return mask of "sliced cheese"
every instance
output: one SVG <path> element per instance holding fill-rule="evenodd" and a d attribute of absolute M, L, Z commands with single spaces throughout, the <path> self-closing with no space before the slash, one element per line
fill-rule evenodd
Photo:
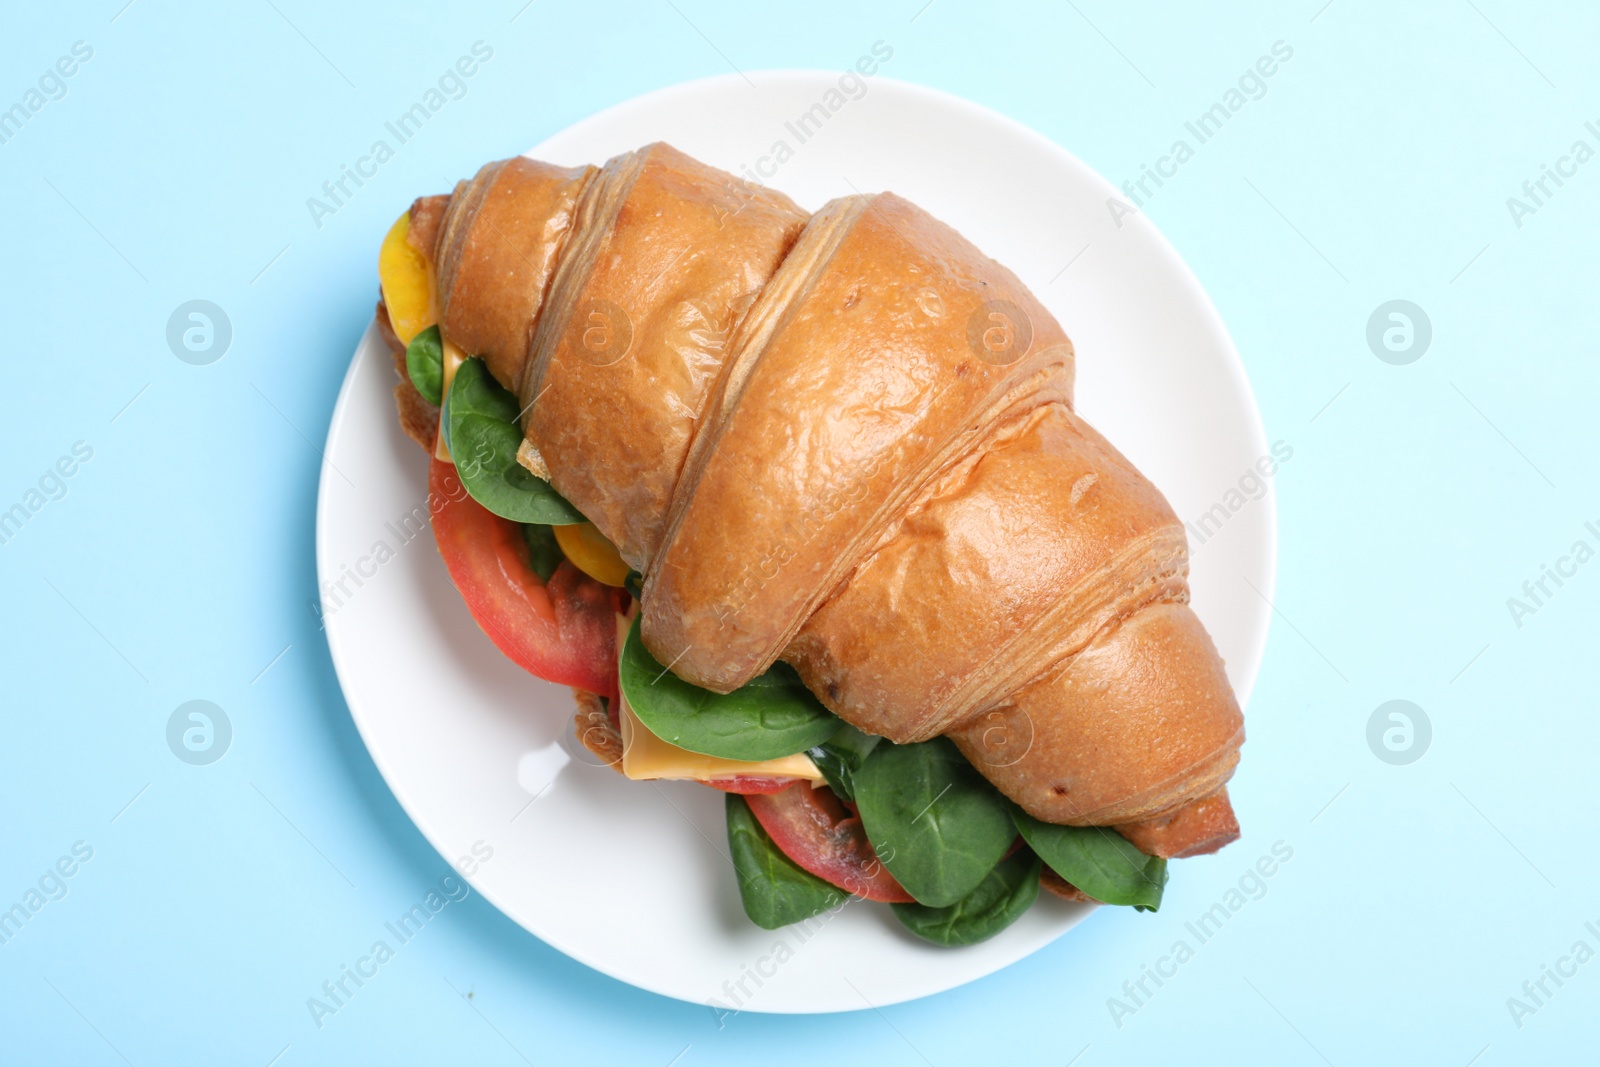
<path fill-rule="evenodd" d="M 632 780 L 681 779 L 704 781 L 745 776 L 794 778 L 820 782 L 824 777 L 809 756 L 803 753 L 764 761 L 741 761 L 724 759 L 689 751 L 657 737 L 639 720 L 623 696 L 619 709 L 623 752 L 622 767 L 624 775 Z"/>
<path fill-rule="evenodd" d="M 448 396 L 453 379 L 457 371 L 466 358 L 464 352 L 452 342 L 447 339 L 442 339 L 442 375 L 441 400 Z M 441 429 L 436 435 L 435 458 L 445 462 L 452 462 L 445 440 L 442 425 L 444 407 L 441 403 Z"/>
<path fill-rule="evenodd" d="M 796 778 L 819 783 L 824 777 L 809 756 L 803 753 L 764 761 L 736 761 L 693 752 L 675 745 L 652 733 L 633 712 L 625 696 L 619 696 L 619 719 L 623 750 L 622 769 L 625 776 L 632 780 L 681 779 L 704 781 L 745 776 Z M 617 649 L 619 660 L 637 608 L 635 604 L 627 614 L 616 616 Z"/>

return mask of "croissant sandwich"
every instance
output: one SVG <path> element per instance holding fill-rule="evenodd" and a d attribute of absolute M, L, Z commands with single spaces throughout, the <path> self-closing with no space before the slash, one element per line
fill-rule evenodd
<path fill-rule="evenodd" d="M 809 215 L 784 196 L 654 144 L 595 166 L 563 168 L 521 157 L 490 163 L 448 195 L 419 198 L 395 224 L 381 247 L 378 326 L 396 359 L 401 424 L 429 454 L 433 524 L 440 551 L 475 620 L 504 653 L 535 674 L 576 690 L 578 739 L 629 779 L 693 778 L 726 791 L 730 850 L 747 914 L 772 929 L 855 897 L 889 902 L 909 930 L 938 944 L 967 944 L 996 934 L 1031 905 L 1041 886 L 1067 899 L 1158 907 L 1170 858 L 1213 852 L 1239 836 L 1226 789 L 1243 741 L 1243 718 L 1214 645 L 1189 605 L 1185 530 L 1160 492 L 1073 409 L 1074 347 L 1057 322 L 1020 281 L 953 230 L 893 193 L 841 197 Z"/>

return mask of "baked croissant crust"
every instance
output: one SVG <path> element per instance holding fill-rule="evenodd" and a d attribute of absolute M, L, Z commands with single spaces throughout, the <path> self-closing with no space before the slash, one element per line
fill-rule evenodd
<path fill-rule="evenodd" d="M 642 637 L 654 656 L 692 684 L 727 693 L 783 658 L 827 707 L 849 723 L 902 744 L 948 734 L 980 772 L 1034 817 L 1062 824 L 1115 826 L 1144 850 L 1167 856 L 1214 850 L 1239 834 L 1225 790 L 1244 738 L 1242 717 L 1212 641 L 1189 606 L 1185 531 L 1160 491 L 1073 410 L 1074 348 L 1059 324 L 1017 278 L 943 223 L 892 193 L 841 197 L 809 216 L 786 198 L 655 144 L 594 167 L 562 168 L 520 157 L 490 164 L 448 196 L 418 200 L 410 240 L 434 265 L 443 336 L 485 364 L 524 404 L 523 430 L 557 490 L 588 517 L 643 576 Z"/>

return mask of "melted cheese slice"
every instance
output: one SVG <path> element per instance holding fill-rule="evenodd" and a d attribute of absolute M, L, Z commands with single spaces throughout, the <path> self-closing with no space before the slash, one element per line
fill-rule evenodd
<path fill-rule="evenodd" d="M 704 781 L 745 776 L 797 778 L 820 783 L 824 777 L 809 756 L 803 753 L 764 761 L 736 761 L 695 753 L 672 744 L 651 733 L 632 711 L 624 696 L 619 707 L 621 731 L 624 749 L 622 767 L 625 776 L 632 780 L 685 779 Z"/>
<path fill-rule="evenodd" d="M 462 350 L 448 339 L 442 339 L 442 375 L 441 400 L 448 396 L 455 374 L 466 358 Z M 442 424 L 445 409 L 441 402 L 441 427 L 436 435 L 435 458 L 445 462 L 452 462 L 451 456 L 445 442 Z"/>
<path fill-rule="evenodd" d="M 680 779 L 703 781 L 744 776 L 796 778 L 820 783 L 825 778 L 809 756 L 803 753 L 762 761 L 737 761 L 692 752 L 664 740 L 651 732 L 633 712 L 626 698 L 622 695 L 619 706 L 620 731 L 623 744 L 622 770 L 626 777 L 633 780 Z M 631 624 L 632 612 L 627 616 L 618 616 L 617 627 L 619 656 Z"/>

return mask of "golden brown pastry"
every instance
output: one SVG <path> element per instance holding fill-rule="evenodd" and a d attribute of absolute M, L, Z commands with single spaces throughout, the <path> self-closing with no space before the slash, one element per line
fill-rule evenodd
<path fill-rule="evenodd" d="M 784 659 L 840 718 L 901 743 L 947 734 L 997 787 L 1037 818 L 1062 824 L 1116 826 L 1144 851 L 1171 856 L 1214 850 L 1238 834 L 1225 789 L 1243 740 L 1243 721 L 1215 648 L 1188 604 L 1185 532 L 1160 492 L 1072 409 L 1073 347 L 1060 326 L 1017 278 L 926 212 L 890 193 L 836 199 L 809 218 L 787 199 L 655 144 L 595 167 L 560 168 L 519 158 L 489 165 L 449 196 L 417 201 L 410 240 L 434 263 L 443 333 L 521 398 L 526 438 L 555 486 L 644 574 L 643 637 L 654 655 L 687 681 L 725 693 Z"/>

